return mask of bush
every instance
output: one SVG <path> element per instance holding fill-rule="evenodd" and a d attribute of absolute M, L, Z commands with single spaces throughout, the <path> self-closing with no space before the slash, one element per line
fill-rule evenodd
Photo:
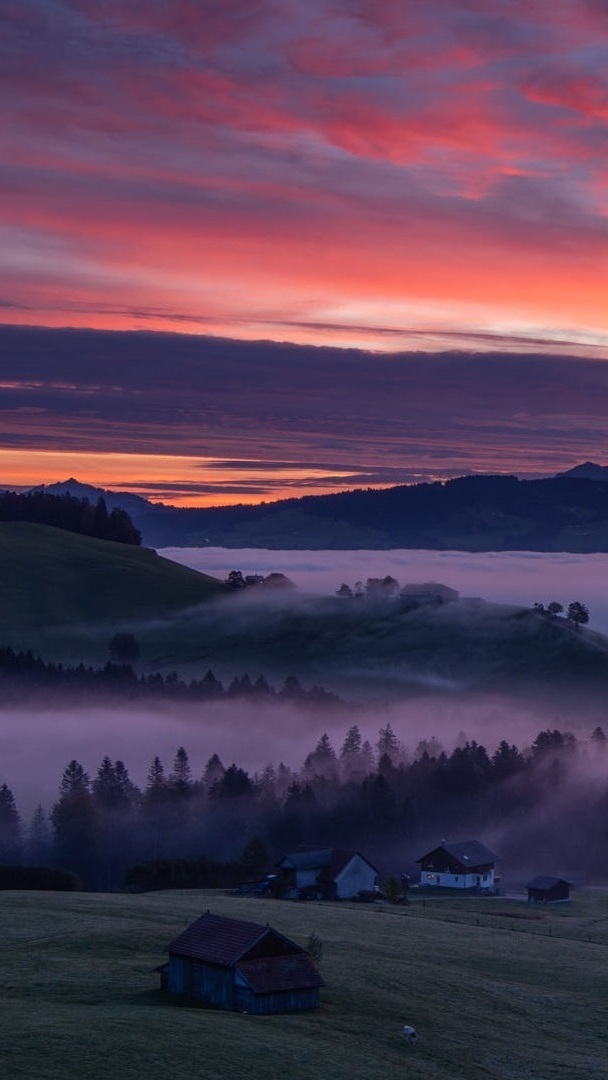
<path fill-rule="evenodd" d="M 56 867 L 16 866 L 0 865 L 0 890 L 38 890 L 61 891 L 80 891 L 83 887 L 81 880 L 73 873 Z"/>
<path fill-rule="evenodd" d="M 397 904 L 403 899 L 403 886 L 400 880 L 394 876 L 389 876 L 383 880 L 381 888 L 384 898 L 390 903 Z"/>
<path fill-rule="evenodd" d="M 124 662 L 128 663 L 136 660 L 140 657 L 141 650 L 139 642 L 132 633 L 124 632 L 114 634 L 109 643 L 109 650 L 111 659 L 116 662 Z"/>

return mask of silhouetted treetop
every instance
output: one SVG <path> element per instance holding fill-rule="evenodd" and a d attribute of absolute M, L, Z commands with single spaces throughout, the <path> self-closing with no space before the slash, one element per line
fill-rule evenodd
<path fill-rule="evenodd" d="M 0 522 L 21 521 L 51 526 L 82 535 L 133 545 L 141 545 L 141 535 L 125 510 L 115 507 L 109 514 L 104 500 L 101 496 L 94 507 L 87 498 L 79 499 L 69 494 L 61 495 L 51 495 L 38 490 L 27 492 L 3 491 L 0 495 Z"/>

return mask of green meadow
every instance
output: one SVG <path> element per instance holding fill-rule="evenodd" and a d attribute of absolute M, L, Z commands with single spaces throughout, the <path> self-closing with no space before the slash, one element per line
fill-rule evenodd
<path fill-rule="evenodd" d="M 116 629 L 138 620 L 161 620 L 172 613 L 201 603 L 224 592 L 222 582 L 159 556 L 153 550 L 82 536 L 60 529 L 23 522 L 0 523 L 0 643 L 42 651 L 45 655 L 77 663 L 81 660 L 103 662 L 107 659 L 107 640 Z"/>
<path fill-rule="evenodd" d="M 345 904 L 307 904 L 240 898 L 212 892 L 194 891 L 134 895 L 0 893 L 2 1000 L 0 1012 L 0 1064 L 3 1076 L 31 1080 L 112 1080 L 202 1077 L 206 1080 L 290 1078 L 449 1080 L 482 1078 L 588 1080 L 607 1077 L 608 1065 L 608 892 L 579 890 L 570 904 L 540 909 L 504 899 L 418 898 L 407 907 Z M 154 968 L 164 960 L 166 943 L 205 909 L 270 924 L 303 945 L 313 932 L 323 941 L 322 973 L 326 982 L 320 1010 L 269 1017 L 253 1017 L 208 1009 L 162 994 Z M 400 1034 L 404 1022 L 417 1027 L 419 1044 L 410 1047 Z"/>

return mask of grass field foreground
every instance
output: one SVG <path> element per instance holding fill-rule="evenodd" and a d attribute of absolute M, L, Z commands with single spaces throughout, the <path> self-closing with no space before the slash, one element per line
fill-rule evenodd
<path fill-rule="evenodd" d="M 517 1080 L 592 1080 L 606 1077 L 608 1051 L 608 893 L 579 891 L 571 904 L 539 909 L 506 900 L 418 899 L 407 907 L 343 904 L 307 904 L 240 898 L 204 891 L 128 895 L 0 893 L 2 997 L 0 1016 L 0 1067 L 2 1075 L 30 1080 L 123 1080 L 194 1076 L 208 1080 L 290 1078 L 294 1080 L 407 1077 L 411 1080 L 473 1080 L 477 1077 Z M 270 924 L 303 945 L 313 932 L 323 940 L 321 970 L 326 982 L 319 1011 L 258 1018 L 208 1009 L 161 994 L 155 967 L 166 959 L 166 943 L 205 909 Z M 404 1023 L 414 1024 L 420 1035 L 418 1046 L 408 1046 L 400 1033 Z"/>

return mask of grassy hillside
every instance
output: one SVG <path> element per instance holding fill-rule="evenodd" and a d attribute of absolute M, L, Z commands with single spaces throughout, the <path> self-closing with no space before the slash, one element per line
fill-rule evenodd
<path fill-rule="evenodd" d="M 554 618 L 529 610 L 503 605 L 465 601 L 403 612 L 395 601 L 383 607 L 356 601 L 298 598 L 266 604 L 249 596 L 231 595 L 223 605 L 210 605 L 191 614 L 178 615 L 167 624 L 134 627 L 146 655 L 153 665 L 176 667 L 191 676 L 210 667 L 223 677 L 246 671 L 282 677 L 292 673 L 308 682 L 318 682 L 350 698 L 367 690 L 384 698 L 427 684 L 488 690 L 542 685 L 565 686 L 608 689 L 608 639 L 586 628 L 578 632 L 565 618 Z"/>
<path fill-rule="evenodd" d="M 223 679 L 246 671 L 279 679 L 293 673 L 307 683 L 317 682 L 349 698 L 370 693 L 387 699 L 426 686 L 485 690 L 549 686 L 559 694 L 568 689 L 608 690 L 608 639 L 586 628 L 580 631 L 566 620 L 522 608 L 468 601 L 406 609 L 396 601 L 374 602 L 249 593 L 227 593 L 222 582 L 165 559 L 150 550 L 90 538 L 43 526 L 19 522 L 0 524 L 0 643 L 31 649 L 49 660 L 102 665 L 108 657 L 107 642 L 117 627 L 135 633 L 141 645 L 142 670 L 177 670 L 186 677 L 202 677 L 210 666 Z M 201 603 L 225 594 L 225 603 Z"/>
<path fill-rule="evenodd" d="M 128 619 L 150 617 L 198 603 L 224 590 L 219 581 L 159 557 L 154 551 L 77 535 L 63 530 L 21 522 L 0 523 L 0 630 L 5 640 L 14 641 L 17 631 L 106 619 Z"/>
<path fill-rule="evenodd" d="M 571 905 L 538 911 L 508 900 L 435 899 L 401 908 L 348 905 L 299 904 L 190 892 L 138 896 L 16 893 L 0 893 L 3 1006 L 0 1016 L 0 1061 L 7 1076 L 35 1080 L 162 1080 L 169 1076 L 196 1076 L 211 1080 L 287 1078 L 291 1080 L 384 1080 L 395 1075 L 420 1080 L 599 1080 L 606 1075 L 608 896 L 602 892 L 577 893 Z M 271 924 L 303 945 L 313 931 L 324 941 L 322 972 L 326 982 L 320 1010 L 284 1016 L 255 1017 L 204 1009 L 162 995 L 154 968 L 166 958 L 165 943 L 207 907 L 217 912 Z M 412 1023 L 420 1033 L 417 1047 L 408 1047 L 400 1034 L 403 1023 Z"/>

